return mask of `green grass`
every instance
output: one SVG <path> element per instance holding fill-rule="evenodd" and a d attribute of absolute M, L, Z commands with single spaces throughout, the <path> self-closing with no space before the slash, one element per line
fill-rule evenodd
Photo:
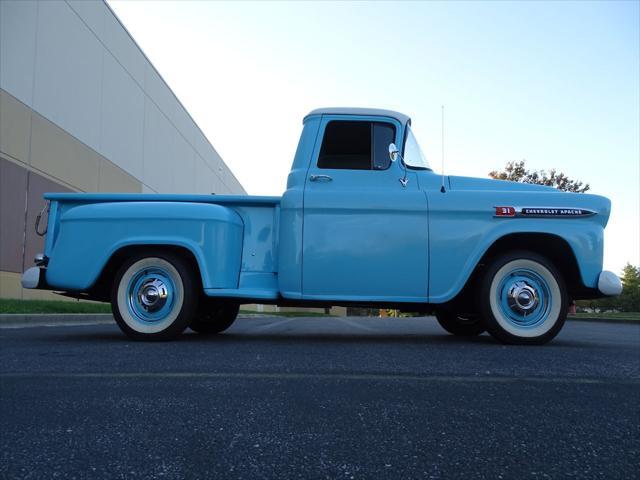
<path fill-rule="evenodd" d="M 103 303 L 95 303 L 72 301 L 38 300 L 0 299 L 0 313 L 9 314 L 50 314 L 59 313 L 63 314 L 82 313 L 111 313 L 111 308 L 109 304 Z"/>
<path fill-rule="evenodd" d="M 70 301 L 38 300 L 0 299 L 0 313 L 7 314 L 52 314 L 95 313 L 106 314 L 111 313 L 111 308 L 109 304 L 105 303 L 101 303 Z M 240 310 L 240 314 L 258 314 L 279 316 L 286 317 L 321 317 L 326 315 L 321 313 L 301 311 L 295 312 L 259 312 L 247 310 Z"/>
<path fill-rule="evenodd" d="M 607 312 L 605 313 L 580 313 L 569 315 L 569 318 L 573 318 L 611 320 L 635 321 L 640 322 L 640 312 Z"/>

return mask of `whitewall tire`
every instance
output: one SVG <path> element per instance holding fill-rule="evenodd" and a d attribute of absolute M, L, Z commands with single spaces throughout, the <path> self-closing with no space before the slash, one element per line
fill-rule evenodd
<path fill-rule="evenodd" d="M 509 253 L 495 259 L 486 271 L 482 284 L 481 297 L 481 306 L 487 329 L 493 336 L 504 343 L 523 344 L 544 344 L 556 336 L 564 324 L 568 308 L 568 298 L 563 278 L 554 266 L 545 258 L 532 252 L 519 251 Z"/>
<path fill-rule="evenodd" d="M 158 252 L 145 255 L 137 255 L 128 259 L 116 274 L 112 290 L 111 300 L 114 317 L 120 328 L 131 338 L 137 340 L 168 340 L 176 337 L 187 327 L 197 307 L 197 298 L 193 273 L 189 265 L 182 257 L 171 253 Z"/>

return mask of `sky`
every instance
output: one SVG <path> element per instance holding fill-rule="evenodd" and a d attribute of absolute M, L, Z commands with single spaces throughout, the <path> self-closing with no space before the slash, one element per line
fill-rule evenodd
<path fill-rule="evenodd" d="M 331 106 L 379 107 L 410 114 L 414 132 L 436 172 L 441 170 L 441 105 L 445 106 L 445 173 L 481 177 L 511 161 L 525 159 L 529 169 L 555 169 L 591 185 L 590 192 L 611 198 L 613 211 L 605 234 L 604 267 L 619 273 L 626 262 L 640 266 L 640 1 L 516 2 L 286 2 L 160 1 L 107 0 L 112 8 L 247 191 L 254 195 L 279 195 L 283 193 L 305 114 L 315 108 Z"/>

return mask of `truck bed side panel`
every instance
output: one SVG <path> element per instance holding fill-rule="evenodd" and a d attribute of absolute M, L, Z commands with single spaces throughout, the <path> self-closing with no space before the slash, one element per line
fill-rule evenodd
<path fill-rule="evenodd" d="M 230 206 L 242 219 L 244 227 L 244 236 L 239 281 L 238 285 L 232 289 L 217 287 L 209 287 L 205 289 L 205 293 L 210 296 L 257 298 L 273 299 L 278 297 L 278 238 L 280 209 L 278 205 L 244 205 Z"/>
<path fill-rule="evenodd" d="M 192 252 L 199 265 L 204 288 L 237 288 L 241 261 L 243 240 L 243 222 L 237 211 L 221 205 L 200 203 L 149 201 L 131 202 L 100 202 L 59 209 L 58 223 L 53 225 L 55 237 L 48 253 L 50 260 L 46 275 L 47 282 L 56 289 L 83 291 L 91 287 L 112 255 L 122 248 L 134 245 L 169 245 L 183 247 Z"/>

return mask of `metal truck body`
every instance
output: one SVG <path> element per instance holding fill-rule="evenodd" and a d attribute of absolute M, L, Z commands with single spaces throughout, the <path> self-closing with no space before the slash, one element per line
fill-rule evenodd
<path fill-rule="evenodd" d="M 283 197 L 138 194 L 47 194 L 44 198 L 50 202 L 44 255 L 38 258 L 39 265 L 24 274 L 24 286 L 57 290 L 82 297 L 113 301 L 114 278 L 119 267 L 133 254 L 166 250 L 184 258 L 193 270 L 200 297 L 228 303 L 273 303 L 285 305 L 365 305 L 430 310 L 480 316 L 476 292 L 487 267 L 497 258 L 514 251 L 526 251 L 545 258 L 561 276 L 567 300 L 619 293 L 617 278 L 602 270 L 604 229 L 610 216 L 610 200 L 598 195 L 565 193 L 550 187 L 502 181 L 452 176 L 443 177 L 409 156 L 417 156 L 409 118 L 396 112 L 366 109 L 327 109 L 311 112 L 304 120 L 304 126 Z M 529 285 L 531 295 L 542 295 L 545 289 L 526 279 L 515 286 Z M 392 161 L 394 147 L 400 161 Z M 513 291 L 504 295 L 516 302 Z"/>

